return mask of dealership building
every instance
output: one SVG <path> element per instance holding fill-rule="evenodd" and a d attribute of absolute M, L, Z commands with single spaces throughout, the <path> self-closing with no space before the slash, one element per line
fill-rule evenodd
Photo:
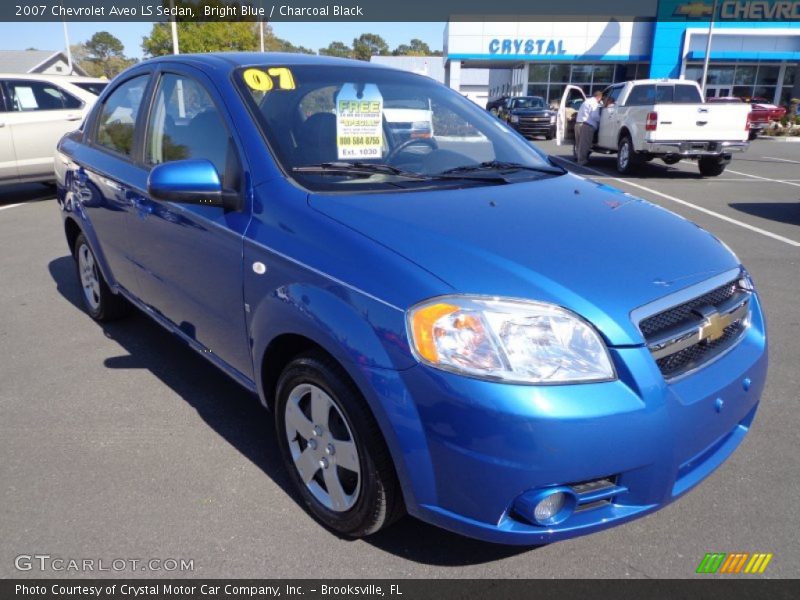
<path fill-rule="evenodd" d="M 580 85 L 587 93 L 615 82 L 645 78 L 670 78 L 701 79 L 713 0 L 658 0 L 654 15 L 586 21 L 448 22 L 444 35 L 445 82 L 452 88 L 460 91 L 470 69 L 491 69 L 487 95 L 492 98 L 504 95 L 539 95 L 551 102 L 558 101 L 567 84 Z M 790 98 L 800 98 L 800 0 L 718 0 L 714 23 L 706 92 L 710 96 L 762 97 L 774 102 L 788 104 Z"/>

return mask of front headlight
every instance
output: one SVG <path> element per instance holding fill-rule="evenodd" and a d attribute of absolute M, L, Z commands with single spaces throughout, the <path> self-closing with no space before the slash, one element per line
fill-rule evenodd
<path fill-rule="evenodd" d="M 553 124 L 556 122 L 556 114 L 551 114 L 550 117 L 550 123 Z"/>
<path fill-rule="evenodd" d="M 518 123 L 519 121 L 519 116 L 517 115 L 511 115 L 510 118 L 510 122 L 513 123 Z"/>
<path fill-rule="evenodd" d="M 437 368 L 479 378 L 511 382 L 545 384 L 613 380 L 616 375 L 605 345 L 593 327 L 574 313 L 552 304 L 521 300 L 459 296 L 444 296 L 418 304 L 407 312 L 407 325 L 412 349 L 420 361 Z"/>

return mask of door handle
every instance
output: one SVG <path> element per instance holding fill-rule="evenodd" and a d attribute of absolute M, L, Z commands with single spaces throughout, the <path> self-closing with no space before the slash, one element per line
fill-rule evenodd
<path fill-rule="evenodd" d="M 72 115 L 67 115 L 66 120 L 69 121 L 77 121 L 81 119 L 82 117 L 81 115 L 77 115 L 71 114 Z"/>

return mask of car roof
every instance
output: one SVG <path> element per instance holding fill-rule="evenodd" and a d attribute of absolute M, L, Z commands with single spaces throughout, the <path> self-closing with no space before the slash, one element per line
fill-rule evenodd
<path fill-rule="evenodd" d="M 211 66 L 224 69 L 232 69 L 249 65 L 278 64 L 288 66 L 312 65 L 327 66 L 345 66 L 355 68 L 362 68 L 385 69 L 385 66 L 358 60 L 296 53 L 266 52 L 216 52 L 214 53 L 166 55 L 149 59 L 139 64 L 152 64 L 162 62 L 182 62 L 190 65 L 201 66 Z"/>

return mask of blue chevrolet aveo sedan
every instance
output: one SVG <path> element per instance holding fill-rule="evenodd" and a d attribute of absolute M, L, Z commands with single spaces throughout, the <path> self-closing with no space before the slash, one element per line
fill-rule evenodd
<path fill-rule="evenodd" d="M 308 510 L 327 527 L 349 536 L 368 536 L 406 513 L 463 535 L 508 544 L 543 544 L 611 527 L 661 508 L 692 488 L 733 453 L 753 421 L 767 371 L 765 327 L 759 300 L 748 273 L 727 247 L 691 222 L 637 198 L 566 172 L 509 128 L 458 94 L 426 77 L 354 61 L 282 54 L 175 55 L 147 61 L 122 73 L 107 87 L 81 129 L 62 138 L 57 151 L 58 200 L 87 311 L 97 322 L 123 317 L 133 306 L 165 327 L 258 397 L 272 411 L 283 461 Z"/>

